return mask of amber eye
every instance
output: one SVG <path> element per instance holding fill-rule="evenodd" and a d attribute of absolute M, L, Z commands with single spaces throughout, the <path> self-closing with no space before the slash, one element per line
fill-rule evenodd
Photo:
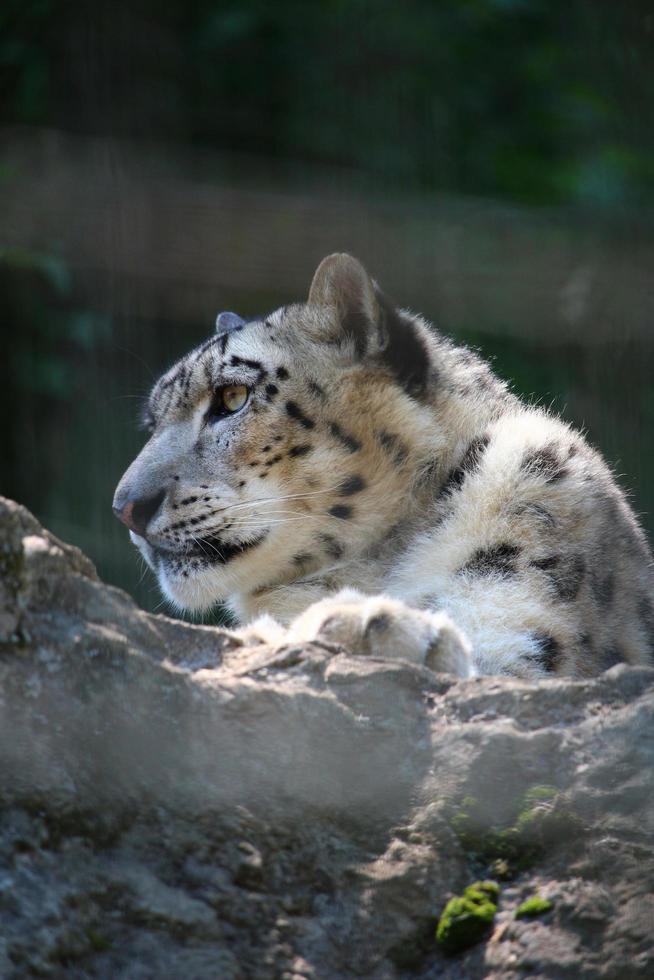
<path fill-rule="evenodd" d="M 249 394 L 248 389 L 243 385 L 235 385 L 231 386 L 227 386 L 221 389 L 222 401 L 223 405 L 227 412 L 232 413 L 238 411 L 246 404 Z"/>
<path fill-rule="evenodd" d="M 248 400 L 250 392 L 246 386 L 242 385 L 228 385 L 216 389 L 210 406 L 206 416 L 208 421 L 219 419 L 235 413 L 244 407 Z"/>

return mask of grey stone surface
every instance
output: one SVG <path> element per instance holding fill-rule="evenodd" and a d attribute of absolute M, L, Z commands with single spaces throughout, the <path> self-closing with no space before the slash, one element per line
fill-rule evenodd
<path fill-rule="evenodd" d="M 44 530 L 24 508 L 0 498 L 0 977 L 10 980 L 32 976 L 137 980 L 246 980 L 463 978 L 647 978 L 654 975 L 654 726 L 654 670 L 617 666 L 596 680 L 530 683 L 496 678 L 456 681 L 404 663 L 352 658 L 346 651 L 319 646 L 246 649 L 231 633 L 144 614 L 122 593 L 101 583 L 88 559 Z M 495 925 L 481 943 L 455 956 L 444 956 L 434 942 L 434 927 L 447 899 L 481 876 L 496 879 L 502 888 Z M 552 900 L 552 910 L 537 919 L 514 919 L 517 906 L 534 892 Z"/>

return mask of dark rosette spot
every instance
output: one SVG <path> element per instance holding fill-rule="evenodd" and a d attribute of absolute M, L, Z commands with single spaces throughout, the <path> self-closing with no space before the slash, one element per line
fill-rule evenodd
<path fill-rule="evenodd" d="M 487 434 L 475 439 L 470 443 L 458 465 L 450 471 L 441 489 L 441 494 L 451 493 L 461 488 L 467 475 L 474 473 L 479 467 L 484 453 L 489 445 L 490 438 Z"/>
<path fill-rule="evenodd" d="M 516 573 L 515 560 L 521 550 L 518 546 L 506 543 L 501 543 L 487 548 L 477 549 L 469 560 L 460 571 L 477 575 L 485 575 L 498 574 L 504 576 Z"/>

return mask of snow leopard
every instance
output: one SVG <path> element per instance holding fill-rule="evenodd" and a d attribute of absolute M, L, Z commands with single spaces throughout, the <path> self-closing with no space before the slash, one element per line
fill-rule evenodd
<path fill-rule="evenodd" d="M 315 642 L 358 655 L 403 659 L 461 677 L 493 674 L 523 677 L 594 676 L 618 663 L 651 665 L 654 652 L 653 563 L 646 536 L 606 463 L 581 434 L 549 410 L 521 401 L 477 353 L 446 338 L 421 316 L 393 304 L 356 258 L 339 252 L 323 259 L 316 271 L 306 300 L 249 320 L 228 311 L 217 315 L 215 333 L 172 367 L 155 384 L 144 411 L 149 440 L 119 482 L 113 504 L 115 514 L 129 529 L 131 539 L 156 575 L 164 596 L 179 610 L 203 610 L 223 602 L 250 637 L 271 644 Z"/>

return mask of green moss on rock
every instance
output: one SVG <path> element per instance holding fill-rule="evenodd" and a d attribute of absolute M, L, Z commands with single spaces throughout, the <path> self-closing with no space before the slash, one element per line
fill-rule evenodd
<path fill-rule="evenodd" d="M 452 898 L 447 904 L 439 920 L 436 931 L 436 940 L 447 953 L 455 953 L 465 949 L 479 941 L 491 926 L 495 917 L 500 889 L 496 882 L 489 881 L 478 881 L 466 888 L 463 895 Z"/>
<path fill-rule="evenodd" d="M 524 901 L 518 908 L 515 913 L 515 919 L 536 917 L 545 913 L 552 908 L 552 902 L 537 895 L 535 895 Z"/>
<path fill-rule="evenodd" d="M 530 866 L 541 857 L 545 850 L 573 836 L 581 827 L 581 822 L 572 811 L 564 794 L 558 788 L 548 785 L 536 784 L 528 789 L 516 802 L 511 823 L 503 826 L 489 826 L 484 807 L 476 798 L 469 796 L 464 798 L 450 820 L 450 824 L 464 849 L 494 869 L 500 878 L 508 879 L 517 872 Z"/>

